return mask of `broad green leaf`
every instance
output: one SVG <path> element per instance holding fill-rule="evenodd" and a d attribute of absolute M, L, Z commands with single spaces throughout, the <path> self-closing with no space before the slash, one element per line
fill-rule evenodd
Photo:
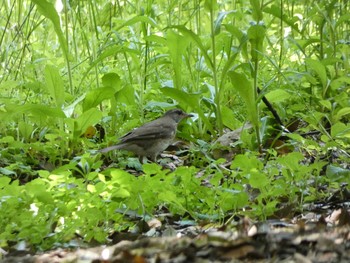
<path fill-rule="evenodd" d="M 260 171 L 262 168 L 263 167 L 263 163 L 254 156 L 249 155 L 245 154 L 238 154 L 235 158 L 231 165 L 230 169 L 239 169 L 245 174 L 247 174 L 251 172 L 252 171 Z"/>
<path fill-rule="evenodd" d="M 315 60 L 308 58 L 305 60 L 309 69 L 315 72 L 319 79 L 324 90 L 327 86 L 327 75 L 325 66 L 318 60 Z"/>
<path fill-rule="evenodd" d="M 161 168 L 158 164 L 154 163 L 145 163 L 147 164 L 143 164 L 143 170 L 144 174 L 149 175 L 153 175 L 161 173 Z"/>
<path fill-rule="evenodd" d="M 350 77 L 346 76 L 342 76 L 344 77 L 340 77 L 332 80 L 330 84 L 332 90 L 335 91 L 340 88 L 345 87 L 350 84 Z"/>
<path fill-rule="evenodd" d="M 204 5 L 205 9 L 209 10 L 207 11 L 212 11 L 216 10 L 218 5 L 217 4 L 217 0 L 205 0 Z"/>
<path fill-rule="evenodd" d="M 335 121 L 339 121 L 343 116 L 350 114 L 350 107 L 346 107 L 341 109 L 335 114 Z"/>
<path fill-rule="evenodd" d="M 172 30 L 168 30 L 167 33 L 167 43 L 172 63 L 173 63 L 173 67 L 175 74 L 174 82 L 175 84 L 175 88 L 180 89 L 182 86 L 182 71 L 181 73 L 182 65 L 182 58 L 185 52 L 188 45 L 189 41 L 188 37 L 182 36 L 176 33 Z"/>
<path fill-rule="evenodd" d="M 298 18 L 294 16 L 295 17 L 291 17 L 287 14 L 289 13 L 282 13 L 281 9 L 279 5 L 272 4 L 270 7 L 270 5 L 265 7 L 263 10 L 263 12 L 270 14 L 280 19 L 295 30 L 299 32 L 298 26 L 297 21 L 298 23 Z"/>
<path fill-rule="evenodd" d="M 45 0 L 32 0 L 32 1 L 37 7 L 40 13 L 43 15 L 53 23 L 54 29 L 58 37 L 62 50 L 65 55 L 66 58 L 68 58 L 68 51 L 67 42 L 61 29 L 60 20 L 57 12 L 53 4 Z"/>
<path fill-rule="evenodd" d="M 265 34 L 266 30 L 264 26 L 256 24 L 249 27 L 247 35 L 248 35 L 249 42 L 251 43 L 251 55 L 253 60 L 259 59 L 261 53 L 264 53 L 263 46 L 263 41 L 265 37 Z"/>
<path fill-rule="evenodd" d="M 30 115 L 36 117 L 44 117 L 46 118 L 47 116 L 61 118 L 65 118 L 65 114 L 63 112 L 60 108 L 52 108 L 48 106 L 39 104 L 25 104 L 23 105 L 6 105 L 6 109 L 9 115 L 10 114 L 23 114 Z"/>
<path fill-rule="evenodd" d="M 279 89 L 275 89 L 277 90 L 273 90 L 267 93 L 265 96 L 269 102 L 275 103 L 279 103 L 289 99 L 291 98 L 291 95 L 287 92 L 285 90 Z"/>
<path fill-rule="evenodd" d="M 332 105 L 330 101 L 328 100 L 321 100 L 318 102 L 328 110 L 331 110 L 332 109 Z"/>
<path fill-rule="evenodd" d="M 96 191 L 95 185 L 89 184 L 87 186 L 87 191 L 92 192 L 90 193 L 95 193 Z"/>
<path fill-rule="evenodd" d="M 156 28 L 161 29 L 158 25 L 155 20 L 149 17 L 140 15 L 141 16 L 136 16 L 128 20 L 124 23 L 115 29 L 117 31 L 124 27 L 133 25 L 140 22 L 149 24 Z"/>
<path fill-rule="evenodd" d="M 15 141 L 13 136 L 3 136 L 5 137 L 0 137 L 0 142 L 3 143 L 9 144 Z"/>
<path fill-rule="evenodd" d="M 167 41 L 166 38 L 160 36 L 154 35 L 148 35 L 150 36 L 146 36 L 145 39 L 146 40 L 150 42 L 154 42 L 159 44 L 163 46 L 166 46 L 167 45 Z"/>
<path fill-rule="evenodd" d="M 73 135 L 75 139 L 79 137 L 89 126 L 92 126 L 99 122 L 102 117 L 102 115 L 101 111 L 100 111 L 95 108 L 91 108 L 85 112 L 76 119 L 74 121 L 74 131 Z"/>
<path fill-rule="evenodd" d="M 127 86 L 125 87 L 124 87 L 120 90 L 114 94 L 114 97 L 116 102 L 130 106 L 134 106 L 137 104 L 135 95 L 135 91 L 133 87 L 131 86 Z"/>
<path fill-rule="evenodd" d="M 338 181 L 339 182 L 346 182 L 350 183 L 350 170 L 335 166 L 331 164 L 327 166 L 326 172 L 326 176 L 332 180 L 332 182 Z"/>
<path fill-rule="evenodd" d="M 19 81 L 9 80 L 7 81 L 3 81 L 5 82 L 0 83 L 0 89 L 1 91 L 5 91 L 9 89 L 12 89 L 18 86 L 20 83 Z M 0 99 L 2 99 L 1 97 Z"/>
<path fill-rule="evenodd" d="M 247 206 L 249 203 L 249 198 L 247 193 L 242 191 L 235 191 L 235 193 L 229 192 L 220 193 L 219 205 L 222 210 L 226 211 L 230 211 L 238 209 Z"/>
<path fill-rule="evenodd" d="M 346 138 L 350 138 L 350 124 L 347 125 L 343 123 L 339 122 L 336 122 L 331 128 L 331 134 L 332 138 L 341 138 L 339 139 Z"/>
<path fill-rule="evenodd" d="M 75 108 L 79 103 L 85 99 L 86 94 L 84 94 L 82 95 L 77 98 L 69 105 L 63 109 L 64 114 L 65 112 L 66 117 L 71 117 L 73 115 Z"/>
<path fill-rule="evenodd" d="M 224 105 L 221 106 L 222 116 L 223 124 L 227 127 L 231 129 L 232 130 L 234 130 L 238 128 L 240 124 L 241 123 L 236 120 L 236 116 L 233 111 L 233 110 Z"/>
<path fill-rule="evenodd" d="M 344 22 L 344 24 L 348 24 L 350 20 L 350 14 L 348 13 L 343 14 L 342 16 L 338 17 L 336 21 L 335 28 L 336 28 L 343 24 Z"/>
<path fill-rule="evenodd" d="M 260 0 L 250 0 L 251 7 L 252 9 L 252 13 L 253 19 L 257 22 L 262 21 L 263 17 L 262 10 L 260 2 Z"/>
<path fill-rule="evenodd" d="M 11 179 L 10 177 L 5 177 L 8 176 L 15 175 L 15 176 L 17 175 L 16 172 L 13 171 L 6 168 L 0 167 L 0 175 L 7 175 L 5 176 L 1 176 L 0 179 L 0 188 L 6 187 L 9 183 L 10 183 Z"/>
<path fill-rule="evenodd" d="M 232 11 L 223 12 L 225 11 L 220 11 L 217 18 L 214 22 L 214 34 L 217 35 L 220 33 L 221 27 L 222 22 L 224 18 L 228 15 L 236 12 L 236 10 L 230 10 Z"/>
<path fill-rule="evenodd" d="M 52 192 L 48 191 L 47 190 L 47 185 L 45 185 L 44 181 L 37 179 L 32 181 L 31 181 L 25 185 L 25 189 L 27 194 L 34 197 L 39 201 L 46 204 L 49 203 L 54 203 L 54 199 L 52 197 Z"/>
<path fill-rule="evenodd" d="M 108 73 L 103 76 L 102 78 L 102 82 L 104 87 L 110 87 L 117 91 L 120 89 L 121 81 L 120 76 L 116 73 L 111 72 L 113 73 Z"/>
<path fill-rule="evenodd" d="M 56 108 L 57 107 L 62 107 L 62 106 L 64 102 L 64 97 L 65 91 L 63 82 L 62 78 L 59 73 L 57 67 L 51 65 L 47 65 L 45 68 L 45 73 L 46 87 L 50 96 L 54 99 Z"/>
<path fill-rule="evenodd" d="M 228 74 L 232 84 L 239 93 L 245 103 L 248 115 L 248 118 L 256 128 L 259 124 L 258 116 L 257 107 L 255 99 L 253 84 L 242 74 L 236 72 L 230 71 Z"/>
<path fill-rule="evenodd" d="M 195 42 L 197 46 L 201 51 L 201 55 L 203 55 L 209 67 L 213 70 L 214 68 L 213 62 L 212 61 L 208 54 L 208 51 L 204 46 L 199 36 L 197 35 L 192 31 L 183 26 L 173 26 L 168 28 L 175 28 L 181 32 L 183 34 L 189 37 L 190 37 L 190 39 Z"/>
<path fill-rule="evenodd" d="M 87 93 L 85 98 L 83 102 L 83 112 L 95 107 L 101 103 L 103 101 L 114 97 L 115 92 L 114 88 L 110 87 L 102 87 L 104 88 L 100 88 L 94 89 Z"/>
<path fill-rule="evenodd" d="M 260 189 L 268 185 L 270 182 L 265 173 L 262 173 L 256 170 L 254 171 L 252 171 L 248 177 L 249 184 L 254 188 L 256 188 Z"/>
<path fill-rule="evenodd" d="M 135 180 L 135 177 L 127 172 L 123 170 L 119 169 L 113 169 L 111 172 L 111 181 L 114 185 L 117 184 L 124 187 L 132 185 Z"/>
<path fill-rule="evenodd" d="M 158 199 L 159 200 L 169 204 L 174 205 L 179 209 L 182 211 L 186 211 L 186 210 L 181 201 L 181 197 L 180 199 L 173 191 L 161 191 L 163 192 L 159 193 L 157 197 Z"/>
<path fill-rule="evenodd" d="M 300 167 L 300 160 L 301 162 L 304 158 L 304 156 L 299 152 L 292 152 L 287 155 L 283 156 L 278 159 L 278 163 L 279 163 L 292 170 L 293 171 L 298 171 Z"/>
<path fill-rule="evenodd" d="M 126 190 L 128 189 L 120 188 L 118 188 L 112 191 L 112 197 L 119 198 L 126 198 L 131 196 L 130 191 Z"/>
<path fill-rule="evenodd" d="M 291 39 L 291 41 L 293 41 L 300 50 L 304 52 L 305 49 L 310 45 L 315 44 L 320 42 L 320 40 L 319 38 L 315 38 L 311 37 L 307 39 Z"/>
<path fill-rule="evenodd" d="M 28 123 L 26 122 L 20 121 L 18 124 L 18 128 L 21 135 L 25 140 L 29 140 L 33 131 L 33 124 Z"/>

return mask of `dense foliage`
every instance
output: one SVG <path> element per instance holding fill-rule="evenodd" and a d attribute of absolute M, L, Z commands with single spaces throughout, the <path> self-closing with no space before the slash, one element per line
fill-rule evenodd
<path fill-rule="evenodd" d="M 233 215 L 246 215 L 255 219 L 264 219 L 274 215 L 284 205 L 292 207 L 290 213 L 301 212 L 303 203 L 318 200 L 349 182 L 350 98 L 350 4 L 344 0 L 325 1 L 275 0 L 199 1 L 67 1 L 26 0 L 22 1 L 6 1 L 1 5 L 0 62 L 0 247 L 8 247 L 22 240 L 42 250 L 63 245 L 78 237 L 85 241 L 105 242 L 112 232 L 134 228 L 134 222 L 125 215 L 130 211 L 147 220 L 159 211 L 166 211 L 185 219 L 225 222 Z M 155 163 L 141 165 L 124 153 L 98 154 L 96 150 L 117 142 L 118 137 L 147 120 L 153 119 L 172 107 L 180 107 L 196 116 L 180 126 L 179 137 L 191 143 L 182 167 L 170 171 Z M 240 128 L 250 121 L 253 131 L 244 129 L 237 141 L 224 145 L 213 144 L 217 138 L 228 131 Z M 143 172 L 137 177 L 126 170 L 131 167 Z M 263 98 L 268 101 L 279 117 L 263 102 Z M 219 157 L 213 154 L 216 149 L 220 152 Z M 224 151 L 234 154 L 226 157 Z"/>

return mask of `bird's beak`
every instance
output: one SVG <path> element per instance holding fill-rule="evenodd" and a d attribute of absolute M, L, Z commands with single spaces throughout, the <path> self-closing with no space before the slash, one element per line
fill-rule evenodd
<path fill-rule="evenodd" d="M 195 116 L 192 114 L 186 114 L 184 118 L 188 118 L 193 117 Z"/>

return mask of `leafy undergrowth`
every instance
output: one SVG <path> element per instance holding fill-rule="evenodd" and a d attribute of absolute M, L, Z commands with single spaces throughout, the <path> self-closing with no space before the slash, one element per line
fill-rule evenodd
<path fill-rule="evenodd" d="M 37 143 L 27 144 L 22 152 L 13 152 L 13 140 L 6 139 L 9 146 L 2 150 L 3 162 L 14 163 L 0 169 L 9 176 L 0 177 L 1 198 L 0 215 L 0 240 L 3 254 L 10 258 L 18 253 L 23 254 L 60 248 L 90 247 L 99 244 L 116 244 L 123 240 L 132 240 L 144 237 L 154 237 L 175 236 L 171 242 L 175 242 L 177 236 L 197 237 L 194 243 L 180 239 L 180 243 L 185 242 L 184 251 L 193 246 L 197 248 L 196 254 L 215 255 L 201 250 L 212 246 L 213 238 L 210 233 L 216 229 L 221 241 L 225 235 L 229 235 L 228 241 L 218 245 L 234 258 L 257 256 L 263 258 L 282 253 L 278 250 L 270 251 L 275 245 L 271 244 L 266 251 L 257 251 L 259 242 L 273 242 L 285 238 L 290 246 L 303 233 L 300 243 L 296 247 L 304 242 L 316 245 L 313 240 L 308 240 L 303 232 L 311 222 L 316 225 L 310 232 L 337 231 L 331 227 L 350 224 L 346 200 L 350 199 L 348 187 L 349 177 L 347 164 L 343 160 L 347 154 L 338 150 L 323 152 L 324 148 L 313 143 L 307 147 L 294 146 L 295 152 L 280 154 L 272 148 L 262 155 L 239 147 L 233 148 L 214 146 L 199 142 L 185 150 L 177 150 L 178 158 L 172 153 L 163 156 L 158 163 L 146 163 L 142 165 L 134 158 L 127 158 L 120 152 L 112 153 L 107 156 L 90 152 L 55 165 L 39 158 L 33 158 L 33 151 L 40 152 Z M 272 232 L 264 230 L 265 224 L 270 226 L 272 222 L 282 228 L 293 228 L 295 233 L 288 237 L 278 235 L 271 241 Z M 127 245 L 113 254 L 121 258 L 123 263 L 124 250 L 130 253 L 130 257 L 141 256 Z M 145 258 L 151 257 L 146 248 L 141 254 Z M 212 158 L 215 149 L 215 155 L 225 154 L 226 158 Z M 156 248 L 167 253 L 173 253 L 170 248 Z M 241 255 L 237 255 L 236 247 L 242 247 Z M 331 216 L 342 207 L 340 215 Z M 296 249 L 294 253 L 308 254 Z M 253 226 L 263 229 L 254 230 Z M 42 151 L 48 151 L 48 145 Z M 42 167 L 51 167 L 50 171 Z"/>
<path fill-rule="evenodd" d="M 1 5 L 0 78 L 0 258 L 61 248 L 64 254 L 70 249 L 115 244 L 114 257 L 95 261 L 138 262 L 148 259 L 161 262 L 139 248 L 146 244 L 139 241 L 130 246 L 122 241 L 147 237 L 145 242 L 162 242 L 155 237 L 169 236 L 179 238 L 179 250 L 163 247 L 164 255 L 175 262 L 190 262 L 192 256 L 211 261 L 219 252 L 232 258 L 273 258 L 284 253 L 301 261 L 306 257 L 321 261 L 317 253 L 329 262 L 338 257 L 340 262 L 349 259 L 341 253 L 348 245 L 350 158 L 349 154 L 350 120 L 349 85 L 350 81 L 349 8 L 347 1 L 280 1 L 274 0 L 206 1 L 69 1 L 24 0 L 6 1 Z M 116 138 L 175 107 L 194 115 L 178 126 L 178 137 L 187 143 L 176 142 L 157 163 L 141 163 L 126 153 L 117 151 L 102 155 L 98 150 L 118 142 Z M 277 220 L 279 226 L 288 232 L 290 226 L 296 231 L 289 235 L 268 231 L 272 220 Z M 325 248 L 325 244 L 340 245 L 340 252 L 334 257 Z M 217 242 L 209 230 L 219 233 L 218 252 L 214 252 Z M 286 252 L 276 252 L 278 244 L 286 246 Z M 175 258 L 175 254 L 185 255 L 183 259 Z M 264 228 L 253 232 L 254 225 Z M 227 241 L 219 242 L 228 232 Z M 308 247 L 313 254 L 308 254 L 303 245 Z M 316 234 L 308 239 L 309 232 Z"/>
<path fill-rule="evenodd" d="M 61 248 L 41 253 L 28 250 L 23 242 L 17 245 L 18 249 L 10 252 L 1 263 L 21 262 L 26 263 L 74 262 L 135 263 L 158 262 L 258 262 L 348 262 L 350 258 L 349 246 L 350 242 L 350 218 L 348 209 L 335 207 L 347 205 L 343 200 L 345 195 L 349 195 L 349 191 L 345 187 L 329 198 L 326 203 L 318 203 L 304 208 L 305 212 L 292 218 L 278 219 L 272 219 L 255 222 L 247 217 L 233 216 L 222 224 L 214 224 L 202 219 L 199 224 L 189 220 L 182 220 L 169 213 L 159 213 L 152 218 L 142 217 L 130 211 L 123 213 L 132 221 L 137 222 L 137 231 L 121 231 L 110 236 L 110 242 L 105 246 L 97 246 L 93 243 L 87 244 L 82 244 L 81 239 L 77 237 Z"/>

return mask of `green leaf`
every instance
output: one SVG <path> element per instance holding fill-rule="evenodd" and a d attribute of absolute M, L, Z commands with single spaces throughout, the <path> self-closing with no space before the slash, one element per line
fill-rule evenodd
<path fill-rule="evenodd" d="M 286 167 L 287 167 L 292 171 L 298 171 L 300 168 L 300 160 L 301 162 L 304 158 L 304 156 L 299 152 L 291 152 L 293 153 L 289 153 L 289 154 L 279 158 L 278 161 L 278 162 Z"/>
<path fill-rule="evenodd" d="M 344 116 L 350 114 L 350 107 L 346 107 L 341 109 L 335 114 L 335 120 L 333 121 L 338 121 Z"/>
<path fill-rule="evenodd" d="M 54 99 L 56 107 L 62 107 L 62 106 L 64 102 L 64 95 L 65 93 L 64 86 L 62 78 L 59 73 L 57 67 L 49 65 L 48 64 L 45 68 L 45 73 L 46 87 L 50 96 Z"/>
<path fill-rule="evenodd" d="M 255 60 L 259 59 L 262 53 L 264 53 L 263 46 L 263 41 L 265 37 L 266 28 L 262 25 L 260 25 L 256 24 L 258 25 L 253 25 L 248 29 L 248 33 L 247 33 L 249 41 L 251 44 L 251 55 L 253 60 Z"/>
<path fill-rule="evenodd" d="M 28 123 L 26 122 L 20 121 L 18 124 L 18 128 L 20 133 L 23 137 L 25 140 L 29 140 L 33 131 L 33 124 Z"/>
<path fill-rule="evenodd" d="M 114 89 L 116 91 L 120 90 L 121 82 L 120 76 L 118 74 L 111 72 L 113 73 L 106 73 L 102 78 L 102 82 L 105 88 L 106 87 L 110 87 Z"/>
<path fill-rule="evenodd" d="M 0 167 L 0 174 L 3 175 L 9 176 L 12 175 L 17 175 L 16 172 L 13 171 L 2 167 Z M 0 178 L 0 188 L 5 186 L 12 180 L 8 177 L 5 177 L 3 176 L 1 177 Z"/>
<path fill-rule="evenodd" d="M 336 21 L 335 28 L 336 28 L 343 24 L 344 22 L 344 24 L 348 24 L 350 20 L 350 14 L 348 13 L 347 13 L 343 14 L 343 15 L 339 17 L 338 16 Z M 339 14 L 341 14 L 340 12 Z"/>
<path fill-rule="evenodd" d="M 305 52 L 305 49 L 310 45 L 315 44 L 320 42 L 320 39 L 318 38 L 314 38 L 310 37 L 309 39 L 295 39 L 293 40 L 299 49 L 303 52 Z"/>
<path fill-rule="evenodd" d="M 332 103 L 328 100 L 319 100 L 319 103 L 328 110 L 332 110 Z"/>
<path fill-rule="evenodd" d="M 10 144 L 15 141 L 15 140 L 13 136 L 5 136 L 0 138 L 0 142 L 3 143 Z"/>
<path fill-rule="evenodd" d="M 222 210 L 225 211 L 236 210 L 243 207 L 247 206 L 249 202 L 248 201 L 249 199 L 248 194 L 242 191 L 237 191 L 234 193 L 230 192 L 226 192 L 220 193 L 219 205 Z"/>
<path fill-rule="evenodd" d="M 332 80 L 330 84 L 332 90 L 335 91 L 340 88 L 343 88 L 350 84 L 350 77 L 346 76 L 342 76 L 344 77 L 340 77 Z"/>
<path fill-rule="evenodd" d="M 111 172 L 111 181 L 113 184 L 117 184 L 124 187 L 129 186 L 131 186 L 135 181 L 135 177 L 127 172 L 123 170 L 119 169 L 113 169 Z"/>
<path fill-rule="evenodd" d="M 331 164 L 327 166 L 326 172 L 326 176 L 332 180 L 333 181 L 342 182 L 342 181 L 350 183 L 349 177 L 350 179 L 350 173 L 349 169 L 346 169 L 332 165 Z"/>
<path fill-rule="evenodd" d="M 150 42 L 154 42 L 161 45 L 162 46 L 166 46 L 167 44 L 167 40 L 163 37 L 155 35 L 148 35 L 150 36 L 146 36 L 145 39 L 146 40 Z"/>
<path fill-rule="evenodd" d="M 250 2 L 252 10 L 252 15 L 254 20 L 258 22 L 258 21 L 262 21 L 263 17 L 262 10 L 260 2 L 260 0 L 250 0 Z"/>
<path fill-rule="evenodd" d="M 121 89 L 121 90 L 116 93 L 115 93 L 114 97 L 117 103 L 118 102 L 127 105 L 128 105 L 131 107 L 136 105 L 137 104 L 135 95 L 135 91 L 133 87 L 131 86 L 126 86 Z"/>
<path fill-rule="evenodd" d="M 314 71 L 318 77 L 320 81 L 323 88 L 324 90 L 327 86 L 327 75 L 325 66 L 318 60 L 315 60 L 308 58 L 304 61 L 306 61 L 306 64 L 310 70 Z"/>
<path fill-rule="evenodd" d="M 256 188 L 260 189 L 270 184 L 270 180 L 267 178 L 266 174 L 260 172 L 255 170 L 256 171 L 252 171 L 248 177 L 249 184 L 254 188 Z"/>
<path fill-rule="evenodd" d="M 236 10 L 233 10 L 229 11 L 225 11 L 227 12 L 221 11 L 220 11 L 217 18 L 214 23 L 214 34 L 217 35 L 220 33 L 221 25 L 224 18 L 228 15 L 234 13 L 236 13 Z"/>
<path fill-rule="evenodd" d="M 280 6 L 273 4 L 270 6 L 266 6 L 263 10 L 263 12 L 270 14 L 280 19 L 295 30 L 299 32 L 298 26 L 297 21 L 298 23 L 298 18 L 294 16 L 295 17 L 291 17 L 287 15 L 288 13 L 286 12 L 282 13 L 281 10 Z"/>
<path fill-rule="evenodd" d="M 140 15 L 141 16 L 136 16 L 128 20 L 117 28 L 115 30 L 116 32 L 122 28 L 127 26 L 131 26 L 132 25 L 140 22 L 149 24 L 158 29 L 161 29 L 158 25 L 155 20 L 149 17 Z"/>
<path fill-rule="evenodd" d="M 266 94 L 265 96 L 269 102 L 275 103 L 279 103 L 289 99 L 291 98 L 291 95 L 287 92 L 284 90 L 280 89 L 276 89 L 276 90 L 271 91 Z"/>
<path fill-rule="evenodd" d="M 66 58 L 68 58 L 68 51 L 67 42 L 61 29 L 59 16 L 53 4 L 45 0 L 32 0 L 32 1 L 37 7 L 40 13 L 43 15 L 53 23 L 54 29 L 58 37 L 62 50 L 65 55 Z"/>
<path fill-rule="evenodd" d="M 36 198 L 41 202 L 44 203 L 54 203 L 54 201 L 53 199 L 50 191 L 47 191 L 47 185 L 45 185 L 44 181 L 40 180 L 41 179 L 37 179 L 30 182 L 25 185 L 25 189 L 27 194 Z"/>
<path fill-rule="evenodd" d="M 208 54 L 208 51 L 204 46 L 199 36 L 197 35 L 192 31 L 183 26 L 173 26 L 168 28 L 175 28 L 181 32 L 183 34 L 189 37 L 197 46 L 200 50 L 201 51 L 201 55 L 203 55 L 208 65 L 211 69 L 212 70 L 214 70 L 214 65 L 211 59 Z"/>
<path fill-rule="evenodd" d="M 147 175 L 154 175 L 160 173 L 161 173 L 162 167 L 155 163 L 145 163 L 147 164 L 143 164 L 143 172 Z"/>
<path fill-rule="evenodd" d="M 66 117 L 62 110 L 59 108 L 52 108 L 48 106 L 39 104 L 26 104 L 24 105 L 6 105 L 6 109 L 9 115 L 10 114 L 22 114 L 31 115 L 35 117 L 39 117 L 46 118 L 47 116 L 60 118 L 64 118 Z"/>
<path fill-rule="evenodd" d="M 239 93 L 245 103 L 247 112 L 248 114 L 248 118 L 256 128 L 259 124 L 258 116 L 257 107 L 255 100 L 254 90 L 253 85 L 245 76 L 245 75 L 232 71 L 231 70 L 228 74 L 232 84 Z"/>
<path fill-rule="evenodd" d="M 209 11 L 215 11 L 213 10 L 217 9 L 217 1 L 215 0 L 205 0 L 204 5 L 205 9 L 207 9 Z"/>
<path fill-rule="evenodd" d="M 99 88 L 91 90 L 89 93 L 87 93 L 82 105 L 83 109 L 83 112 L 95 107 L 101 103 L 102 101 L 113 98 L 115 92 L 114 88 L 110 87 L 102 87 L 104 88 Z"/>
<path fill-rule="evenodd" d="M 185 52 L 188 45 L 189 41 L 188 37 L 182 36 L 178 34 L 177 34 L 172 30 L 168 30 L 167 33 L 167 43 L 172 63 L 173 63 L 173 68 L 175 72 L 175 88 L 180 89 L 182 86 L 182 75 L 181 71 L 182 67 L 182 58 Z"/>
<path fill-rule="evenodd" d="M 74 121 L 74 127 L 73 138 L 77 139 L 89 126 L 93 126 L 95 124 L 99 122 L 102 117 L 102 115 L 101 111 L 100 111 L 95 108 L 91 108 L 85 112 L 76 119 Z"/>
<path fill-rule="evenodd" d="M 245 154 L 247 155 L 242 154 L 238 154 L 235 158 L 231 165 L 230 169 L 234 169 L 238 168 L 244 172 L 242 173 L 246 173 L 249 174 L 252 170 L 253 172 L 257 170 L 259 171 L 261 170 L 263 165 L 261 161 L 257 159 L 257 157 L 251 155 Z"/>
<path fill-rule="evenodd" d="M 234 114 L 233 110 L 224 105 L 221 106 L 222 113 L 222 117 L 223 123 L 224 125 L 232 130 L 233 130 L 237 129 L 240 124 L 236 119 L 236 115 Z"/>
<path fill-rule="evenodd" d="M 350 138 L 350 124 L 347 125 L 343 123 L 340 122 L 336 122 L 331 128 L 331 134 L 332 138 Z"/>

